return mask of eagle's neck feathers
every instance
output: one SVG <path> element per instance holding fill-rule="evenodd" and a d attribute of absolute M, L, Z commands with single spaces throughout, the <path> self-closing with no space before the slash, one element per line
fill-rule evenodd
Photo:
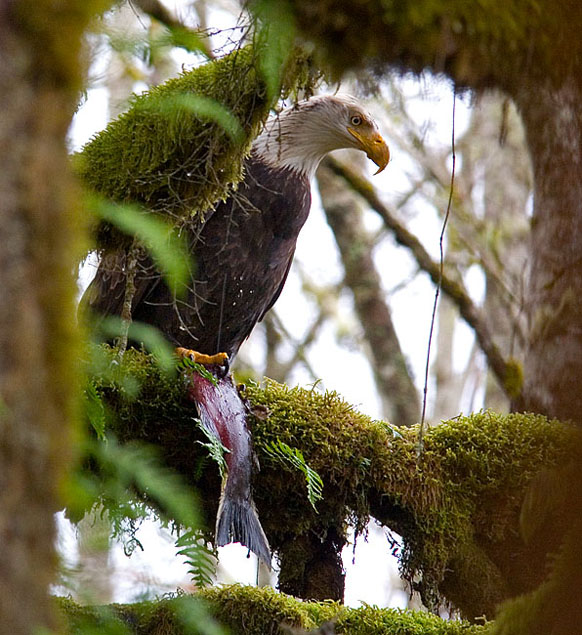
<path fill-rule="evenodd" d="M 310 179 L 314 176 L 316 170 L 321 160 L 331 151 L 343 148 L 357 147 L 353 137 L 348 133 L 346 127 L 343 123 L 345 119 L 345 106 L 339 102 L 314 98 L 287 109 L 268 121 L 263 132 L 253 143 L 253 153 L 270 166 L 278 168 L 287 168 Z"/>

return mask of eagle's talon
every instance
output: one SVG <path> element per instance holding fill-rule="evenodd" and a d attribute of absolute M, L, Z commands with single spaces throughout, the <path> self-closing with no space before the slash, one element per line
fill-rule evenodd
<path fill-rule="evenodd" d="M 224 378 L 228 373 L 230 368 L 230 364 L 229 359 L 227 356 L 223 361 L 222 365 L 220 366 L 218 371 L 217 374 L 220 379 Z"/>
<path fill-rule="evenodd" d="M 175 348 L 177 356 L 181 359 L 187 358 L 193 362 L 201 364 L 205 366 L 213 366 L 226 367 L 225 375 L 229 368 L 228 356 L 226 353 L 222 352 L 212 355 L 204 354 L 194 350 L 181 347 Z"/>

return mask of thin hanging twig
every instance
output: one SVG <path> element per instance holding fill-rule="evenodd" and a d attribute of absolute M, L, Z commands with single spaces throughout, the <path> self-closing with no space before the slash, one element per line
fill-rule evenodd
<path fill-rule="evenodd" d="M 136 290 L 135 283 L 135 278 L 137 267 L 137 257 L 138 249 L 137 242 L 135 239 L 132 244 L 127 250 L 126 254 L 125 271 L 126 276 L 125 293 L 121 316 L 121 323 L 120 334 L 116 342 L 118 349 L 118 354 L 121 359 L 127 348 L 129 331 L 132 321 L 132 306 Z"/>
<path fill-rule="evenodd" d="M 439 297 L 442 284 L 444 265 L 444 239 L 453 199 L 454 183 L 456 159 L 455 148 L 455 121 L 456 99 L 456 86 L 453 90 L 452 125 L 451 147 L 452 151 L 452 166 L 448 202 L 446 212 L 443 221 L 439 242 L 439 279 L 436 287 L 429 333 L 423 391 L 422 412 L 417 443 L 417 459 L 421 458 L 424 448 L 424 435 L 426 427 L 426 423 L 425 419 L 426 411 L 431 349 Z"/>

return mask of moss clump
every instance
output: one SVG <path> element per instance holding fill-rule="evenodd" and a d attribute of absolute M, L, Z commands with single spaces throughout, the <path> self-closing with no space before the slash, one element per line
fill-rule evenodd
<path fill-rule="evenodd" d="M 242 179 L 242 161 L 279 95 L 269 96 L 261 68 L 262 50 L 249 45 L 170 80 L 132 99 L 128 109 L 91 140 L 73 160 L 75 170 L 85 184 L 95 191 L 114 201 L 138 203 L 155 212 L 166 214 L 174 221 L 198 217 L 228 195 L 232 187 Z M 282 73 L 281 95 L 285 96 L 310 82 L 307 59 L 299 50 L 291 55 Z M 115 241 L 110 229 L 101 226 L 98 237 L 101 247 Z"/>
<path fill-rule="evenodd" d="M 273 525 L 284 526 L 288 534 L 285 539 L 304 533 L 315 521 L 324 524 L 339 519 L 353 521 L 361 532 L 364 528 L 370 515 L 366 492 L 381 477 L 376 468 L 387 461 L 395 436 L 390 426 L 359 413 L 336 393 L 292 388 L 267 380 L 263 386 L 247 386 L 244 395 L 259 412 L 253 423 L 254 441 L 262 468 L 261 473 L 271 500 L 286 500 L 285 509 L 278 509 L 272 520 Z M 305 481 L 301 472 L 289 472 L 284 480 L 280 478 L 281 465 L 261 450 L 277 439 L 302 451 L 308 464 L 321 475 L 324 481 L 323 501 L 317 505 L 318 512 L 305 510 L 299 515 L 297 505 L 303 509 L 306 496 Z M 261 418 L 262 408 L 269 414 L 265 419 Z"/>
<path fill-rule="evenodd" d="M 310 604 L 280 593 L 269 587 L 261 588 L 239 585 L 232 585 L 219 588 L 212 588 L 202 591 L 201 595 L 207 600 L 215 616 L 234 633 L 281 633 L 280 625 L 284 625 L 308 629 L 315 628 L 318 624 L 313 618 L 309 609 Z M 319 607 L 323 621 L 332 617 L 340 607 L 332 603 Z"/>
<path fill-rule="evenodd" d="M 359 609 L 350 609 L 333 602 L 304 602 L 277 592 L 270 588 L 257 588 L 239 585 L 234 585 L 203 590 L 196 594 L 195 598 L 203 601 L 209 612 L 234 635 L 289 635 L 291 628 L 310 630 L 330 621 L 335 622 L 335 633 L 350 635 L 384 635 L 389 632 L 403 635 L 485 635 L 488 627 L 472 625 L 465 622 L 451 622 L 423 612 L 404 611 L 367 606 Z M 57 603 L 72 635 L 81 634 L 86 627 L 101 628 L 108 622 L 111 627 L 125 627 L 128 633 L 167 635 L 177 635 L 187 632 L 175 610 L 191 598 L 184 596 L 178 597 L 129 605 L 113 605 L 109 607 L 80 607 L 70 600 L 58 598 Z M 199 607 L 196 614 L 199 620 L 201 615 Z"/>
<path fill-rule="evenodd" d="M 436 605 L 446 597 L 467 615 L 493 614 L 496 604 L 511 595 L 533 586 L 543 574 L 519 537 L 519 513 L 528 483 L 541 468 L 557 464 L 566 455 L 573 431 L 542 416 L 484 412 L 452 420 L 430 429 L 426 436 L 425 451 L 419 463 L 416 457 L 416 428 L 400 430 L 401 437 L 395 437 L 390 428 L 355 411 L 336 394 L 288 388 L 270 381 L 263 387 L 249 387 L 246 392 L 251 402 L 269 409 L 268 419 L 258 419 L 252 427 L 261 465 L 260 489 L 256 494 L 263 523 L 274 547 L 280 549 L 314 526 L 338 526 L 338 518 L 348 519 L 362 529 L 370 515 L 402 535 L 401 567 L 403 575 L 415 585 L 428 605 Z M 301 502 L 306 497 L 301 476 L 288 474 L 282 480 L 279 467 L 261 453 L 261 448 L 278 438 L 301 449 L 309 465 L 319 472 L 326 486 L 318 515 Z M 273 507 L 272 500 L 285 500 L 285 505 Z"/>
<path fill-rule="evenodd" d="M 507 362 L 504 386 L 505 392 L 512 398 L 517 398 L 521 394 L 523 387 L 523 368 L 521 364 L 518 360 L 512 358 Z"/>
<path fill-rule="evenodd" d="M 488 631 L 488 626 L 470 624 L 465 621 L 448 621 L 431 614 L 423 612 L 404 611 L 378 608 L 373 606 L 366 606 L 361 608 L 342 611 L 337 618 L 336 627 L 336 633 L 343 633 L 351 635 L 383 635 L 395 633 L 402 635 L 485 635 Z"/>
<path fill-rule="evenodd" d="M 300 35 L 314 43 L 319 62 L 329 66 L 339 75 L 351 70 L 373 65 L 378 69 L 389 67 L 407 71 L 421 72 L 428 69 L 436 73 L 446 73 L 459 85 L 479 89 L 496 86 L 512 92 L 523 83 L 524 78 L 553 81 L 557 86 L 570 74 L 576 76 L 580 71 L 580 42 L 576 35 L 582 27 L 582 9 L 570 2 L 557 5 L 547 0 L 516 0 L 508 3 L 501 0 L 484 0 L 474 3 L 463 0 L 451 0 L 445 3 L 435 0 L 394 2 L 389 0 L 372 0 L 365 2 L 345 2 L 341 0 L 290 0 L 289 5 Z"/>
<path fill-rule="evenodd" d="M 468 617 L 492 615 L 498 602 L 529 590 L 541 581 L 545 570 L 539 566 L 550 546 L 543 539 L 526 545 L 519 533 L 519 513 L 529 484 L 539 471 L 563 463 L 571 452 L 573 429 L 540 416 L 484 412 L 451 420 L 429 430 L 425 437 L 425 450 L 420 462 L 416 456 L 416 429 L 395 430 L 360 413 L 335 394 L 287 387 L 268 380 L 264 386 L 250 385 L 243 391 L 250 407 L 254 445 L 262 469 L 254 475 L 254 497 L 271 546 L 282 556 L 306 536 L 344 536 L 348 522 L 363 530 L 370 515 L 403 537 L 400 556 L 403 576 L 415 584 L 429 606 L 448 600 Z M 159 446 L 168 464 L 204 491 L 203 499 L 213 520 L 219 495 L 218 471 L 211 462 L 198 469 L 205 450 L 195 441 L 203 440 L 193 421 L 193 405 L 185 401 L 182 382 L 163 374 L 148 355 L 128 350 L 118 371 L 141 388 L 129 399 L 120 382 L 115 383 L 105 372 L 93 381 L 117 415 L 111 422 L 112 430 L 121 441 L 140 440 Z M 279 462 L 264 449 L 275 439 L 301 450 L 309 466 L 318 472 L 324 483 L 323 500 L 318 502 L 316 512 L 308 501 L 304 474 Z M 298 557 L 285 560 L 286 568 L 292 560 L 299 577 L 305 564 Z M 107 349 L 110 357 L 115 360 L 115 349 Z"/>

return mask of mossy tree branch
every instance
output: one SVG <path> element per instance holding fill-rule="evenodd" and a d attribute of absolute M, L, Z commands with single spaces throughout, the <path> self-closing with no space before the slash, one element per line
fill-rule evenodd
<path fill-rule="evenodd" d="M 538 416 L 479 414 L 452 420 L 428 432 L 423 463 L 417 464 L 415 447 L 417 430 L 410 428 L 398 436 L 389 426 L 358 413 L 335 394 L 286 387 L 269 381 L 264 387 L 248 386 L 243 393 L 249 404 L 254 442 L 261 468 L 254 481 L 254 498 L 271 545 L 282 559 L 298 538 L 310 534 L 325 537 L 328 531 L 344 531 L 348 521 L 362 532 L 370 515 L 403 536 L 401 564 L 405 577 L 415 582 L 429 605 L 446 599 L 462 610 L 464 616 L 492 615 L 496 602 L 531 588 L 541 579 L 537 563 L 547 549 L 541 532 L 528 546 L 519 538 L 519 513 L 528 483 L 540 469 L 565 461 L 573 433 L 566 427 Z M 212 525 L 220 492 L 218 469 L 205 460 L 205 450 L 197 441 L 204 439 L 193 420 L 192 406 L 184 397 L 182 383 L 166 376 L 144 355 L 133 350 L 126 352 L 121 370 L 141 386 L 139 395 L 130 401 L 111 378 L 97 376 L 92 381 L 116 414 L 109 427 L 121 442 L 140 441 L 157 445 L 167 464 L 204 493 L 203 505 Z M 324 483 L 324 498 L 315 512 L 307 499 L 303 474 L 287 471 L 264 449 L 278 439 L 302 451 L 308 464 L 320 474 Z M 106 354 L 116 357 L 114 348 Z"/>
<path fill-rule="evenodd" d="M 192 598 L 184 596 L 157 601 L 107 607 L 82 607 L 69 600 L 58 599 L 58 606 L 71 635 L 84 632 L 85 628 L 102 629 L 106 626 L 129 629 L 125 632 L 137 635 L 180 635 L 189 633 L 180 617 L 196 600 L 203 601 L 218 621 L 228 627 L 233 635 L 303 635 L 324 633 L 317 628 L 325 624 L 334 624 L 334 633 L 349 635 L 381 635 L 388 633 L 435 635 L 485 635 L 487 627 L 455 621 L 448 621 L 424 612 L 404 612 L 392 609 L 380 609 L 370 606 L 354 609 L 347 608 L 335 603 L 304 602 L 275 592 L 269 588 L 256 588 L 237 586 L 228 586 L 200 591 Z"/>
<path fill-rule="evenodd" d="M 425 70 L 448 75 L 459 85 L 474 88 L 500 87 L 510 93 L 526 76 L 534 81 L 545 82 L 549 77 L 556 86 L 566 77 L 580 73 L 582 45 L 576 35 L 582 27 L 582 8 L 571 1 L 558 6 L 550 0 L 519 0 L 509 3 L 499 0 L 486 0 L 477 4 L 454 0 L 444 4 L 435 0 L 389 3 L 382 0 L 374 0 L 364 3 L 346 3 L 341 0 L 290 0 L 291 9 L 302 35 L 316 44 L 319 59 L 326 63 L 339 75 L 350 69 L 373 65 L 378 69 L 388 67 L 420 73 Z"/>
<path fill-rule="evenodd" d="M 75 171 L 87 187 L 113 201 L 142 205 L 148 212 L 161 214 L 177 225 L 187 222 L 200 223 L 217 202 L 227 197 L 242 177 L 242 164 L 251 144 L 278 98 L 310 85 L 309 61 L 299 49 L 290 55 L 280 77 L 280 95 L 269 95 L 262 60 L 265 53 L 261 41 L 239 48 L 224 57 L 182 74 L 132 99 L 130 107 L 85 145 L 72 159 Z M 123 239 L 106 224 L 101 223 L 97 232 L 98 246 L 108 248 L 127 244 L 128 238 Z"/>

